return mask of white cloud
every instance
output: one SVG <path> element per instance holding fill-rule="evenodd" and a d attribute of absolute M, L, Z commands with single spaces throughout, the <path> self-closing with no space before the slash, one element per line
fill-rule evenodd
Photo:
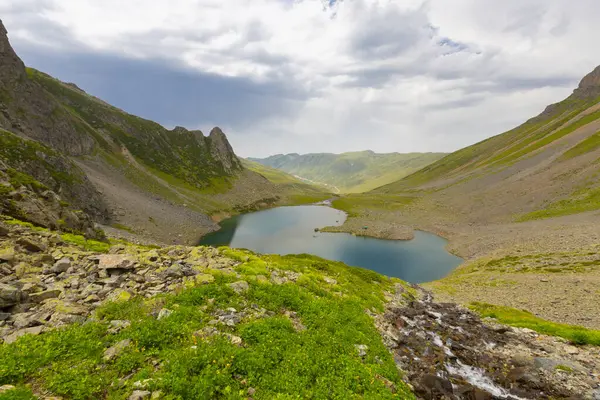
<path fill-rule="evenodd" d="M 536 114 L 547 104 L 565 98 L 578 80 L 600 62 L 597 52 L 600 12 L 596 0 L 509 0 L 500 2 L 491 0 L 339 0 L 330 8 L 328 0 L 121 0 L 3 0 L 0 11 L 12 37 L 21 43 L 31 43 L 66 51 L 76 48 L 145 60 L 165 59 L 171 64 L 211 74 L 294 88 L 303 97 L 295 100 L 293 113 L 262 113 L 250 123 L 242 126 L 226 121 L 198 121 L 199 126 L 214 122 L 226 128 L 237 152 L 243 155 L 265 155 L 276 152 L 350 151 L 369 148 L 378 151 L 451 151 L 505 130 Z M 49 39 L 40 26 L 51 25 L 64 32 L 64 40 Z"/>

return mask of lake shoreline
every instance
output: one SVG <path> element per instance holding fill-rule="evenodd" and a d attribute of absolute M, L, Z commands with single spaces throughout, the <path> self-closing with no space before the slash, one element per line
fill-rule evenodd
<path fill-rule="evenodd" d="M 221 229 L 205 236 L 197 244 L 201 246 L 228 246 L 234 248 L 244 248 L 262 254 L 309 254 L 331 260 L 339 261 L 351 266 L 366 268 L 391 277 L 395 277 L 414 283 L 421 283 L 443 278 L 463 263 L 463 259 L 447 251 L 447 239 L 426 231 L 416 231 L 406 226 L 394 226 L 390 228 L 382 224 L 356 225 L 355 232 L 347 232 L 347 213 L 329 206 L 318 207 L 314 204 L 309 206 L 281 207 L 239 215 L 220 222 Z M 336 235 L 343 232 L 347 235 Z"/>

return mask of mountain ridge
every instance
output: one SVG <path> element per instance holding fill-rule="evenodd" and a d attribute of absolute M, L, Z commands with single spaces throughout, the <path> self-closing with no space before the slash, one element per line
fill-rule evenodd
<path fill-rule="evenodd" d="M 30 178 L 15 183 L 18 190 L 22 183 L 37 181 L 51 188 L 76 209 L 84 210 L 97 223 L 122 227 L 142 237 L 169 242 L 195 243 L 199 236 L 218 228 L 214 220 L 244 211 L 326 197 L 325 191 L 302 185 L 277 184 L 255 172 L 244 168 L 223 131 L 217 126 L 206 135 L 198 130 L 189 130 L 180 126 L 168 129 L 155 122 L 132 115 L 84 91 L 74 83 L 65 83 L 37 70 L 25 66 L 10 44 L 7 31 L 0 20 L 0 128 L 21 138 L 34 140 L 50 149 L 31 153 L 29 159 L 35 161 L 38 156 L 51 161 L 54 165 L 42 162 L 37 163 L 51 169 L 70 173 L 78 179 L 50 180 L 46 170 L 32 167 L 35 163 L 24 164 L 9 151 L 0 154 L 4 167 L 30 174 Z M 27 220 L 46 221 L 50 218 L 26 218 L 25 210 L 31 210 L 31 204 L 20 208 L 11 206 L 5 210 L 22 210 L 14 216 Z M 7 135 L 5 142 L 15 146 L 17 142 Z M 31 190 L 31 196 L 39 196 L 37 192 Z"/>
<path fill-rule="evenodd" d="M 264 158 L 248 158 L 248 159 L 283 171 L 311 181 L 321 182 L 329 187 L 339 188 L 340 192 L 357 192 L 366 191 L 387 184 L 440 158 L 443 153 L 376 153 L 370 150 L 336 154 L 332 153 L 310 153 L 301 155 L 296 153 L 279 154 Z"/>

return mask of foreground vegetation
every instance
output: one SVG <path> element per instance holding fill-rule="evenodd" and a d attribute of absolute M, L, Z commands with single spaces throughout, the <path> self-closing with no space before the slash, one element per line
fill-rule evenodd
<path fill-rule="evenodd" d="M 299 393 L 308 398 L 414 398 L 401 380 L 396 367 L 366 309 L 378 312 L 383 311 L 384 291 L 391 288 L 398 280 L 384 277 L 374 272 L 310 256 L 257 256 L 249 252 L 223 248 L 220 252 L 238 263 L 232 271 L 207 270 L 198 283 L 151 299 L 140 297 L 108 303 L 96 309 L 94 318 L 82 324 L 75 324 L 37 336 L 26 335 L 12 344 L 0 346 L 0 384 L 16 385 L 18 389 L 0 394 L 0 398 L 33 399 L 33 393 L 48 393 L 74 399 L 101 397 L 112 399 L 126 398 L 135 390 L 147 390 L 164 399 L 202 398 L 253 399 L 298 398 Z M 273 270 L 290 278 L 281 284 L 275 284 L 265 278 Z M 234 324 L 216 322 L 224 312 L 241 315 Z M 114 357 L 106 358 L 106 350 L 118 343 L 122 348 Z M 111 321 L 127 321 L 131 323 L 119 331 L 112 329 Z M 236 290 L 233 284 L 241 279 L 249 284 L 245 291 Z M 357 349 L 357 345 L 367 350 L 362 355 Z"/>

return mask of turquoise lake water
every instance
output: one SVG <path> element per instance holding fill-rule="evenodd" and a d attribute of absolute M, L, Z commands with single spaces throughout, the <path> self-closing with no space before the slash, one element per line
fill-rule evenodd
<path fill-rule="evenodd" d="M 286 254 L 300 254 L 305 253 L 343 262 L 349 265 L 367 268 L 388 276 L 397 277 L 412 283 L 422 283 L 442 278 L 458 266 L 463 260 L 445 251 L 446 240 L 430 233 L 416 231 L 414 240 L 407 241 L 394 241 L 355 236 L 343 233 L 328 233 L 314 232 L 314 228 L 320 228 L 331 225 L 339 225 L 347 218 L 343 212 L 324 206 L 296 206 L 294 207 L 281 207 L 237 216 L 220 222 L 222 229 L 206 236 L 200 241 L 199 245 L 225 245 L 237 248 L 245 248 L 259 253 Z"/>

